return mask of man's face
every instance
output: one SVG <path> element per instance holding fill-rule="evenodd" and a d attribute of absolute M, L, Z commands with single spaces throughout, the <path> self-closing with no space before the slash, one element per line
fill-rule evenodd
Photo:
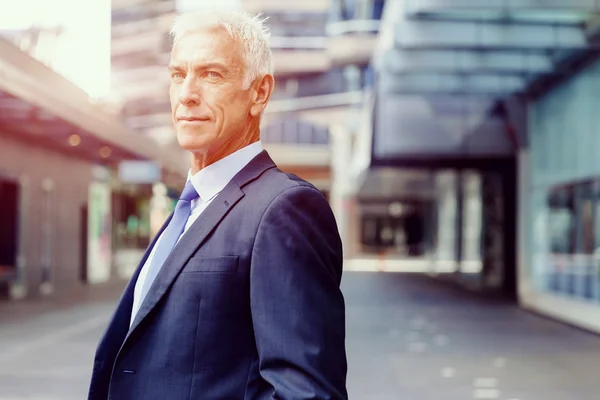
<path fill-rule="evenodd" d="M 243 89 L 246 68 L 239 43 L 231 38 L 225 29 L 212 28 L 184 35 L 172 50 L 169 70 L 171 79 L 170 90 L 170 97 L 173 121 L 179 143 L 182 148 L 191 152 L 208 153 L 216 151 L 241 139 L 250 116 L 249 111 L 251 104 L 251 91 Z"/>

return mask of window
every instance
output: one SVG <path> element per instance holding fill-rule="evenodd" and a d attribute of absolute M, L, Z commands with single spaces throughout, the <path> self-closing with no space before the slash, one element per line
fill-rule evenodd
<path fill-rule="evenodd" d="M 577 297 L 589 299 L 594 298 L 594 261 L 593 257 L 594 247 L 594 197 L 593 184 L 588 182 L 575 185 L 574 191 L 575 207 L 576 212 L 575 231 L 576 243 L 572 281 L 573 293 Z"/>
<path fill-rule="evenodd" d="M 575 217 L 573 207 L 573 192 L 571 187 L 560 187 L 551 189 L 548 196 L 548 231 L 550 242 L 550 256 L 549 254 L 550 267 L 548 277 L 548 290 L 556 292 L 569 292 L 568 288 L 572 275 L 572 259 L 570 257 L 574 250 L 574 228 Z"/>

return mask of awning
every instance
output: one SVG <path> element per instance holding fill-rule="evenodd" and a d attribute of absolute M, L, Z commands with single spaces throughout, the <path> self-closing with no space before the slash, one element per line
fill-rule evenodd
<path fill-rule="evenodd" d="M 111 154 L 121 159 L 136 158 L 156 161 L 166 170 L 172 173 L 185 175 L 189 167 L 188 160 L 179 149 L 163 148 L 151 140 L 133 132 L 122 123 L 118 116 L 107 111 L 101 105 L 93 103 L 84 91 L 68 80 L 14 46 L 6 40 L 0 39 L 0 124 L 25 134 L 37 135 L 40 141 L 68 149 L 74 145 L 67 142 L 67 138 L 75 134 L 94 143 L 93 147 L 105 148 L 103 155 L 107 155 L 106 147 L 110 149 Z M 99 159 L 108 162 L 108 156 Z M 81 151 L 92 151 L 90 147 Z"/>
<path fill-rule="evenodd" d="M 393 157 L 410 154 L 415 155 L 414 151 L 435 155 L 442 143 L 451 143 L 457 155 L 487 156 L 490 150 L 501 149 L 508 155 L 515 150 L 514 137 L 510 138 L 510 127 L 490 114 L 498 103 L 527 92 L 541 78 L 558 80 L 565 76 L 565 61 L 588 55 L 600 49 L 596 38 L 597 22 L 594 18 L 600 10 L 600 2 L 590 0 L 388 0 L 385 7 L 379 46 L 374 60 L 378 70 L 378 103 L 381 108 L 385 102 L 408 103 L 420 110 L 409 114 L 400 109 L 379 113 L 375 135 L 375 157 Z M 424 138 L 407 152 L 394 136 L 401 138 L 412 137 L 418 141 L 417 129 Z M 436 107 L 436 103 L 454 103 L 459 110 Z M 472 136 L 485 134 L 485 140 Z M 425 146 L 425 136 L 432 146 Z M 473 107 L 478 103 L 485 107 Z"/>

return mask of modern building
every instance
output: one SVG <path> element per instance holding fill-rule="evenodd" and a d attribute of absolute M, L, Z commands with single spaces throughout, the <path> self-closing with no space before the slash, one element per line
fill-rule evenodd
<path fill-rule="evenodd" d="M 598 4 L 583 0 L 565 2 L 543 1 L 488 2 L 453 0 L 386 1 L 379 35 L 373 58 L 377 79 L 372 117 L 371 146 L 366 177 L 356 189 L 363 251 L 391 254 L 422 266 L 421 270 L 447 277 L 481 290 L 499 290 L 513 295 L 523 307 L 600 333 L 600 265 L 597 251 L 600 238 L 597 202 L 600 172 L 598 158 L 600 134 L 596 109 L 600 66 L 598 47 Z"/>
<path fill-rule="evenodd" d="M 103 282 L 113 277 L 111 243 L 112 210 L 117 204 L 112 197 L 112 188 L 121 184 L 121 171 L 125 162 L 141 165 L 159 163 L 162 176 L 181 175 L 186 170 L 178 154 L 161 149 L 156 143 L 136 135 L 117 118 L 110 108 L 93 100 L 87 93 L 53 69 L 53 40 L 60 30 L 35 28 L 0 32 L 0 152 L 0 292 L 2 297 L 19 298 L 50 294 L 55 291 L 71 290 L 86 283 Z"/>

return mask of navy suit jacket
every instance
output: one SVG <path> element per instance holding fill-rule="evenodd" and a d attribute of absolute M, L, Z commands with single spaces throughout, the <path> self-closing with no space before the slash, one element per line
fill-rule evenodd
<path fill-rule="evenodd" d="M 96 352 L 88 400 L 257 400 L 346 399 L 345 306 L 340 287 L 343 257 L 340 238 L 331 208 L 321 193 L 309 183 L 279 170 L 264 150 L 240 172 L 213 201 L 182 237 L 158 274 L 131 327 L 129 323 L 136 279 L 154 243 L 150 246 L 122 296 Z"/>

